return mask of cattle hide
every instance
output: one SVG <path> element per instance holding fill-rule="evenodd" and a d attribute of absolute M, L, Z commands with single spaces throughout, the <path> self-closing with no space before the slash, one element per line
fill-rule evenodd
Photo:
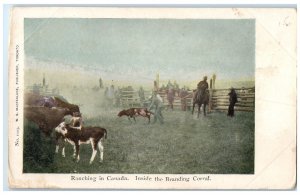
<path fill-rule="evenodd" d="M 47 96 L 43 96 L 38 94 L 32 93 L 26 93 L 24 97 L 24 101 L 25 105 L 30 106 L 44 106 L 45 108 L 45 104 L 43 104 L 43 101 L 46 99 L 50 99 L 52 100 L 50 105 L 47 106 L 50 107 L 55 107 L 66 108 L 70 111 L 69 112 L 68 114 L 72 115 L 75 112 L 80 112 L 79 106 L 74 104 L 69 103 L 62 99 L 58 97 L 54 96 L 53 97 Z"/>
<path fill-rule="evenodd" d="M 28 107 L 24 107 L 24 117 L 28 120 L 37 124 L 40 130 L 42 130 L 46 135 L 50 135 L 52 129 L 56 127 L 64 120 L 64 116 L 69 115 L 70 113 L 69 109 L 63 108 L 54 108 L 42 107 L 26 106 Z"/>

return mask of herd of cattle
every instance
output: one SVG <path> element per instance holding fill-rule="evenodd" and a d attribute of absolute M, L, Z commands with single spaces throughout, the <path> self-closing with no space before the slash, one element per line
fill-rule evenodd
<path fill-rule="evenodd" d="M 68 142 L 74 146 L 74 153 L 73 157 L 79 161 L 80 158 L 79 153 L 79 146 L 82 144 L 91 144 L 92 148 L 92 155 L 90 161 L 90 165 L 93 161 L 97 153 L 97 147 L 99 148 L 100 154 L 100 162 L 104 161 L 103 160 L 103 139 L 107 139 L 107 130 L 101 127 L 83 126 L 80 110 L 78 105 L 71 104 L 62 98 L 56 97 L 51 97 L 39 95 L 37 94 L 29 93 L 25 95 L 24 117 L 28 120 L 36 124 L 40 130 L 49 136 L 52 132 L 53 129 L 55 129 L 56 141 L 56 153 L 58 152 L 59 146 L 59 139 L 63 140 L 62 155 L 65 156 L 65 143 Z M 72 118 L 69 124 L 65 122 L 65 116 L 68 116 L 69 114 Z"/>
<path fill-rule="evenodd" d="M 56 148 L 55 152 L 58 153 L 60 145 L 62 145 L 62 156 L 65 157 L 65 143 L 67 142 L 73 145 L 74 151 L 73 157 L 78 161 L 80 160 L 79 151 L 79 146 L 82 144 L 91 144 L 92 148 L 92 155 L 90 161 L 90 165 L 93 161 L 97 153 L 97 146 L 100 152 L 100 162 L 103 162 L 103 153 L 104 149 L 103 144 L 103 140 L 107 138 L 107 130 L 101 127 L 85 126 L 83 124 L 79 106 L 74 104 L 68 103 L 63 97 L 54 97 L 44 96 L 33 93 L 27 93 L 25 96 L 24 117 L 29 121 L 34 122 L 45 135 L 50 136 L 54 128 L 55 136 Z M 118 112 L 118 117 L 127 116 L 129 120 L 138 116 L 147 117 L 150 124 L 150 116 L 154 114 L 145 108 L 132 108 Z M 65 117 L 69 115 L 71 118 L 70 122 L 66 124 Z M 62 144 L 59 144 L 61 140 Z"/>

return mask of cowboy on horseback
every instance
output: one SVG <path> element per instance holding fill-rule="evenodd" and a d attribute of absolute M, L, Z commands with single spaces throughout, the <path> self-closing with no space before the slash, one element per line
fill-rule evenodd
<path fill-rule="evenodd" d="M 198 105 L 198 117 L 199 119 L 200 109 L 201 105 L 203 105 L 203 111 L 205 116 L 206 114 L 206 105 L 208 104 L 209 98 L 209 93 L 207 89 L 208 89 L 207 76 L 204 76 L 203 80 L 198 83 L 196 92 L 194 94 L 193 100 L 192 115 L 194 112 L 194 108 L 197 103 Z"/>
<path fill-rule="evenodd" d="M 208 76 L 204 76 L 203 80 L 198 83 L 197 87 L 197 91 L 201 93 L 200 94 L 202 97 L 208 88 L 207 77 Z"/>

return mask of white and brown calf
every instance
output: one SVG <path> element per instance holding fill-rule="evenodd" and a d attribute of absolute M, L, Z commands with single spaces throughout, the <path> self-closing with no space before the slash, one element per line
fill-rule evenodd
<path fill-rule="evenodd" d="M 78 112 L 74 112 L 70 122 L 70 125 L 75 128 L 79 130 L 81 130 L 81 129 L 83 125 L 83 120 L 81 115 L 82 114 Z"/>
<path fill-rule="evenodd" d="M 100 154 L 100 162 L 103 162 L 103 151 L 104 153 L 103 141 L 104 137 L 106 140 L 107 136 L 107 132 L 106 129 L 99 127 L 83 127 L 79 130 L 70 126 L 69 124 L 65 124 L 65 122 L 62 122 L 59 126 L 55 128 L 57 135 L 60 134 L 64 137 L 62 138 L 67 141 L 74 146 L 74 153 L 73 157 L 77 159 L 77 163 L 80 159 L 79 152 L 79 146 L 82 144 L 91 144 L 93 152 L 90 160 L 90 164 L 93 162 L 95 157 L 97 153 L 97 147 L 99 148 Z M 64 155 L 64 145 L 63 147 L 63 157 Z M 58 151 L 58 144 L 57 146 L 57 153 Z"/>
<path fill-rule="evenodd" d="M 70 123 L 70 126 L 74 128 L 75 129 L 81 130 L 82 126 L 83 126 L 83 122 L 81 114 L 82 113 L 76 112 L 73 113 Z M 56 148 L 55 153 L 58 153 L 59 149 L 59 140 L 63 141 L 61 143 L 63 147 L 62 148 L 62 156 L 65 157 L 65 143 L 66 141 L 62 133 L 61 133 L 55 129 L 56 143 Z M 74 149 L 74 156 L 75 154 L 75 147 Z M 64 119 L 63 121 L 65 121 Z"/>
<path fill-rule="evenodd" d="M 59 128 L 60 130 L 61 126 L 62 128 L 65 122 L 63 122 L 59 124 L 60 125 L 55 128 L 55 133 L 56 139 L 55 137 L 56 147 L 55 153 L 58 153 L 59 152 L 60 144 L 59 140 L 60 140 L 63 142 L 61 143 L 62 147 L 62 156 L 65 157 L 65 143 L 66 141 L 64 135 L 60 132 Z"/>
<path fill-rule="evenodd" d="M 136 122 L 136 121 L 135 117 L 140 116 L 148 118 L 148 123 L 150 123 L 150 116 L 151 114 L 154 115 L 154 113 L 150 111 L 147 110 L 147 108 L 128 108 L 130 109 L 120 111 L 118 114 L 119 117 L 126 116 L 127 116 L 129 121 L 131 121 L 130 118 L 133 118 L 135 122 Z"/>

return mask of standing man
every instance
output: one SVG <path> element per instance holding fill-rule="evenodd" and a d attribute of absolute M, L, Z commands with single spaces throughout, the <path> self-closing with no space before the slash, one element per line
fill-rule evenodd
<path fill-rule="evenodd" d="M 114 102 L 115 94 L 114 85 L 111 85 L 111 86 L 108 91 L 108 98 L 110 106 L 113 106 Z"/>
<path fill-rule="evenodd" d="M 186 98 L 188 95 L 188 93 L 186 89 L 185 90 L 185 85 L 184 88 L 183 87 L 180 91 L 181 105 L 181 107 L 182 111 L 186 111 L 187 106 L 187 102 Z"/>
<path fill-rule="evenodd" d="M 120 95 L 121 96 L 120 88 L 118 87 L 115 91 L 115 95 L 114 93 L 115 99 L 115 106 L 119 107 L 120 105 L 121 99 Z"/>
<path fill-rule="evenodd" d="M 141 106 L 144 106 L 145 96 L 144 90 L 143 87 L 140 87 L 139 92 L 138 90 L 139 99 L 140 97 Z"/>
<path fill-rule="evenodd" d="M 45 87 L 46 83 L 45 78 L 45 74 L 43 74 L 43 87 Z"/>
<path fill-rule="evenodd" d="M 215 84 L 216 78 L 216 74 L 213 74 L 212 79 L 212 83 L 213 81 L 212 86 L 213 84 L 212 88 L 215 89 Z"/>
<path fill-rule="evenodd" d="M 157 119 L 159 120 L 160 124 L 163 124 L 164 123 L 163 119 L 164 119 L 161 112 L 163 108 L 163 101 L 159 94 L 158 95 L 157 91 L 154 91 L 153 93 L 152 100 L 151 105 L 150 103 L 149 110 L 151 110 L 153 106 L 155 110 L 154 111 L 154 119 L 153 123 L 156 123 Z"/>
<path fill-rule="evenodd" d="M 167 84 L 167 88 L 169 89 L 170 87 L 174 87 L 173 86 L 170 80 L 169 80 Z"/>
<path fill-rule="evenodd" d="M 173 105 L 175 93 L 174 89 L 171 87 L 167 90 L 167 94 L 168 104 L 169 102 L 168 108 L 171 108 L 173 111 Z"/>
<path fill-rule="evenodd" d="M 154 81 L 154 90 L 157 91 L 159 90 L 159 87 L 157 81 Z"/>
<path fill-rule="evenodd" d="M 101 77 L 99 80 L 99 86 L 101 90 L 103 87 L 103 82 Z"/>
<path fill-rule="evenodd" d="M 237 95 L 234 89 L 235 88 L 231 88 L 231 90 L 229 94 L 228 94 L 229 96 L 230 105 L 229 103 L 228 113 L 227 116 L 233 117 L 234 115 L 234 107 L 237 101 Z"/>

